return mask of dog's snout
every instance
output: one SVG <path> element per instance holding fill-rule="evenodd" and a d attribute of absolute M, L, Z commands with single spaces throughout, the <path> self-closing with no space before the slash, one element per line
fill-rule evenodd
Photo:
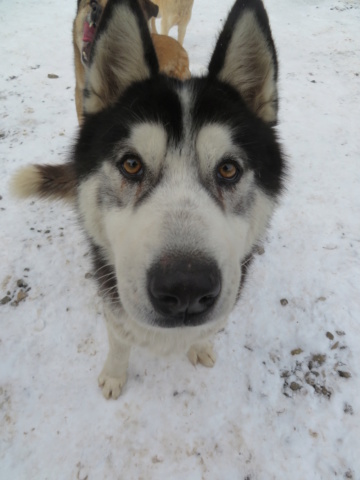
<path fill-rule="evenodd" d="M 182 257 L 168 258 L 164 257 L 151 268 L 148 273 L 148 291 L 151 302 L 155 310 L 164 320 L 160 323 L 167 328 L 182 325 L 198 325 L 206 321 L 204 314 L 214 305 L 221 291 L 221 279 L 220 272 L 216 264 L 212 260 L 189 257 Z"/>

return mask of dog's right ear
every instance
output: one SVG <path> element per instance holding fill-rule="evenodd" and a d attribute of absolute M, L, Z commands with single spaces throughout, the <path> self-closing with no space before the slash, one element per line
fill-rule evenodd
<path fill-rule="evenodd" d="M 93 43 L 86 79 L 86 87 L 84 91 L 84 113 L 95 113 L 115 103 L 127 87 L 136 82 L 145 80 L 158 73 L 159 68 L 156 55 L 145 18 L 138 1 L 130 0 L 109 0 L 103 12 Z"/>
<path fill-rule="evenodd" d="M 236 0 L 220 35 L 209 65 L 209 77 L 218 79 L 229 84 L 239 92 L 247 105 L 255 114 L 266 122 L 271 124 L 276 123 L 278 103 L 277 88 L 277 59 L 275 47 L 272 37 L 267 14 L 261 0 Z"/>

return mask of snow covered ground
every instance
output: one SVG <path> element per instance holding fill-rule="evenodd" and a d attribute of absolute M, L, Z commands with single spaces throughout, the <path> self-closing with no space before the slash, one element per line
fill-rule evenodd
<path fill-rule="evenodd" d="M 77 129 L 74 99 L 74 77 L 72 63 L 71 27 L 76 1 L 35 0 L 21 1 L 0 1 L 1 38 L 0 121 L 0 299 L 9 296 L 11 300 L 0 305 L 0 480 L 86 479 L 157 480 L 307 480 L 360 479 L 360 56 L 360 4 L 358 0 L 266 0 L 280 61 L 280 134 L 288 154 L 291 171 L 288 187 L 264 245 L 265 253 L 257 256 L 242 297 L 227 326 L 216 338 L 217 363 L 212 370 L 193 366 L 184 358 L 156 358 L 141 349 L 132 352 L 128 381 L 120 399 L 106 402 L 97 386 L 97 377 L 107 353 L 107 341 L 97 289 L 88 274 L 90 267 L 87 246 L 71 209 L 63 204 L 16 200 L 9 195 L 8 181 L 17 168 L 27 163 L 64 161 Z M 233 0 L 196 0 L 185 40 L 193 73 L 204 71 L 218 30 Z"/>

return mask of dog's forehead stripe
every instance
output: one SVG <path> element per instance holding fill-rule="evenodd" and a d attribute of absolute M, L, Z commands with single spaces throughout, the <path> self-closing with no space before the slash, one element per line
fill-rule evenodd
<path fill-rule="evenodd" d="M 183 108 L 179 93 L 176 87 L 177 83 L 168 78 L 160 76 L 145 82 L 141 82 L 132 86 L 121 99 L 118 105 L 120 117 L 123 117 L 125 122 L 134 125 L 141 123 L 147 123 L 162 124 L 168 135 L 168 142 L 176 144 L 182 138 L 183 130 Z"/>

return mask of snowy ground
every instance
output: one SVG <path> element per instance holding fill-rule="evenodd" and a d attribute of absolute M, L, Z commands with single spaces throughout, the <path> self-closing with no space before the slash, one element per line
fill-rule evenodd
<path fill-rule="evenodd" d="M 226 328 L 215 340 L 218 361 L 213 369 L 195 368 L 184 358 L 154 358 L 145 351 L 133 350 L 128 382 L 120 399 L 106 402 L 97 386 L 97 377 L 107 352 L 107 338 L 95 285 L 87 274 L 90 268 L 87 245 L 77 225 L 74 213 L 65 205 L 13 200 L 8 190 L 9 177 L 18 167 L 27 163 L 64 161 L 77 129 L 74 99 L 74 81 L 70 32 L 76 2 L 45 0 L 0 2 L 0 19 L 2 24 L 0 90 L 0 299 L 10 295 L 11 301 L 0 306 L 0 480 L 56 479 L 187 480 L 305 480 L 360 479 L 360 131 L 360 5 L 358 0 L 265 0 L 280 58 L 280 134 L 289 156 L 291 172 L 287 191 L 265 243 L 265 253 L 256 258 L 244 293 Z M 215 36 L 232 2 L 228 0 L 196 0 L 185 40 L 193 72 L 204 71 Z"/>

